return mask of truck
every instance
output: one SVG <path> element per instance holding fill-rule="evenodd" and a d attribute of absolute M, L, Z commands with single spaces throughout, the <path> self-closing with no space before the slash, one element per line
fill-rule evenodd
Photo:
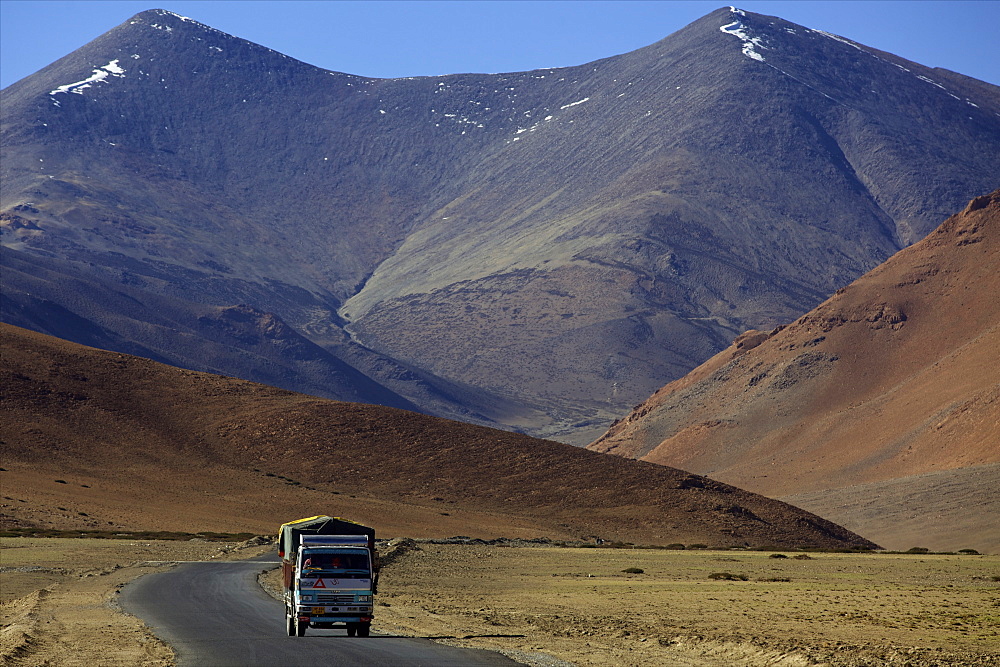
<path fill-rule="evenodd" d="M 369 637 L 379 573 L 379 564 L 374 529 L 346 519 L 327 516 L 314 516 L 282 524 L 278 536 L 278 550 L 282 565 L 287 636 L 303 637 L 307 628 L 329 628 L 345 626 L 348 636 Z"/>

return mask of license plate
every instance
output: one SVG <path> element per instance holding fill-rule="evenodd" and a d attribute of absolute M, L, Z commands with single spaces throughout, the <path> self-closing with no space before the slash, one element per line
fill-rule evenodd
<path fill-rule="evenodd" d="M 324 615 L 325 613 L 325 607 L 312 607 L 311 610 L 311 614 L 314 615 Z"/>

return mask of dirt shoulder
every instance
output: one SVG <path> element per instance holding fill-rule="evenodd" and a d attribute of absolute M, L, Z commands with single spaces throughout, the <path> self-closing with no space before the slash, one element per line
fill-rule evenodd
<path fill-rule="evenodd" d="M 760 552 L 666 551 L 437 545 L 425 543 L 384 569 L 374 627 L 383 632 L 442 638 L 462 646 L 500 650 L 522 661 L 546 665 L 546 655 L 579 665 L 826 665 L 836 666 L 889 665 L 1000 665 L 1000 582 L 1000 556 L 977 556 L 814 554 L 799 559 L 792 551 L 779 558 Z M 712 575 L 734 575 L 732 579 L 712 579 Z M 628 568 L 641 569 L 641 574 L 625 573 Z"/>
<path fill-rule="evenodd" d="M 129 667 L 140 665 L 160 667 L 175 664 L 173 651 L 153 636 L 140 620 L 121 611 L 115 601 L 118 590 L 128 582 L 143 574 L 165 569 L 164 561 L 177 561 L 245 558 L 260 552 L 260 548 L 242 549 L 235 543 L 85 539 L 66 539 L 0 538 L 0 665 L 103 665 Z"/>

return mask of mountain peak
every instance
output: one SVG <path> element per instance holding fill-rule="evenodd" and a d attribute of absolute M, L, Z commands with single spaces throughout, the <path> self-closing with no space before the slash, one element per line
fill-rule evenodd
<path fill-rule="evenodd" d="M 724 347 L 742 330 L 767 330 L 800 314 L 933 228 L 972 196 L 995 188 L 1000 142 L 995 86 L 938 73 L 914 63 L 773 17 L 725 6 L 647 48 L 575 67 L 517 73 L 374 79 L 329 72 L 159 8 L 144 12 L 4 92 L 3 239 L 22 258 L 17 279 L 4 274 L 11 321 L 31 326 L 53 310 L 39 295 L 82 318 L 120 328 L 104 339 L 135 339 L 175 363 L 239 374 L 267 348 L 229 327 L 243 351 L 218 360 L 219 329 L 189 313 L 241 304 L 276 316 L 301 335 L 408 396 L 413 387 L 514 428 L 580 442 L 597 436 L 611 419 Z M 293 355 L 294 377 L 319 377 Z M 105 296 L 100 303 L 67 290 L 72 274 L 81 292 Z M 190 345 L 197 337 L 210 337 L 211 348 Z"/>
<path fill-rule="evenodd" d="M 168 10 L 160 9 L 151 9 L 138 13 L 107 34 L 114 34 L 116 30 L 133 26 L 140 26 L 157 31 L 163 36 L 184 36 L 193 41 L 203 41 L 210 37 L 216 39 L 223 39 L 230 42 L 236 42 L 263 51 L 268 51 L 290 60 L 295 60 L 290 57 L 261 45 L 256 44 L 222 31 L 193 19 Z M 223 53 L 219 48 L 222 42 L 216 42 L 208 47 L 215 49 L 217 53 Z"/>
<path fill-rule="evenodd" d="M 189 27 L 193 27 L 232 37 L 226 33 L 190 18 L 165 9 L 150 9 L 138 13 L 122 25 L 128 25 L 145 24 L 156 29 L 172 32 L 177 27 L 186 23 Z"/>
<path fill-rule="evenodd" d="M 193 19 L 181 15 L 171 11 L 160 8 L 152 8 L 154 9 L 145 10 L 136 14 L 129 20 L 142 19 L 148 19 L 152 17 L 171 17 L 185 22 L 194 23 L 199 25 L 203 25 Z"/>

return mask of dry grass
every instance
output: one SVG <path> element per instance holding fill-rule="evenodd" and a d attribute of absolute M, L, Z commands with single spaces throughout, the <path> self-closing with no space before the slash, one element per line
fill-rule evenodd
<path fill-rule="evenodd" d="M 465 645 L 503 649 L 516 655 L 544 652 L 580 665 L 789 665 L 827 663 L 832 665 L 933 664 L 1000 664 L 1000 588 L 990 577 L 1000 571 L 1000 556 L 812 554 L 810 558 L 774 559 L 764 552 L 469 547 L 424 544 L 385 572 L 377 615 L 378 628 L 434 636 L 455 636 Z M 720 570 L 737 576 L 737 580 L 712 579 Z M 626 568 L 642 568 L 643 574 L 623 573 Z"/>

